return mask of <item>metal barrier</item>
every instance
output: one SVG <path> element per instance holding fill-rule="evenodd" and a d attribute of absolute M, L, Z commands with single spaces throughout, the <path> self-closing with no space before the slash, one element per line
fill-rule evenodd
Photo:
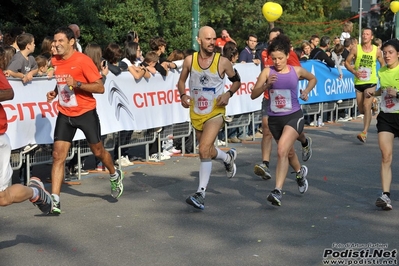
<path fill-rule="evenodd" d="M 322 110 L 321 105 L 323 104 L 319 103 L 315 103 L 317 104 L 311 104 L 301 105 L 301 106 L 304 116 L 308 116 L 313 115 L 314 117 L 313 121 L 317 121 L 317 115 L 321 113 Z"/>
<path fill-rule="evenodd" d="M 14 171 L 20 169 L 23 163 L 23 156 L 20 150 L 13 150 L 11 153 L 10 159 L 10 163 L 12 168 Z"/>
<path fill-rule="evenodd" d="M 253 137 L 252 140 L 254 141 L 256 140 L 255 136 L 256 130 L 256 125 L 262 124 L 263 115 L 262 110 L 259 110 L 252 113 L 251 112 L 252 126 Z"/>
<path fill-rule="evenodd" d="M 327 102 L 321 103 L 321 114 L 323 119 L 323 117 L 325 112 L 330 112 L 330 121 L 335 121 L 333 120 L 334 110 L 335 110 L 337 105 L 336 101 L 332 101 L 334 102 Z M 324 121 L 324 119 L 321 120 Z"/>
<path fill-rule="evenodd" d="M 355 107 L 357 102 L 356 103 L 356 99 L 347 99 L 349 100 L 344 100 L 340 103 L 337 104 L 336 109 L 336 115 L 335 117 L 337 122 L 338 118 L 338 111 L 344 109 L 349 109 L 349 114 L 351 114 L 351 109 Z M 357 112 L 355 108 L 355 117 Z"/>
<path fill-rule="evenodd" d="M 157 134 L 156 129 L 148 129 L 150 130 L 134 131 L 122 131 L 117 133 L 118 135 L 118 158 L 121 158 L 121 148 L 127 148 L 136 146 L 145 145 L 145 151 L 146 161 L 148 161 L 149 157 L 149 144 L 154 143 L 156 140 Z M 121 166 L 118 167 L 121 168 Z"/>
<path fill-rule="evenodd" d="M 24 154 L 21 153 L 23 162 L 22 161 L 21 167 L 24 162 L 26 166 L 26 174 L 25 176 L 27 184 L 31 175 L 30 172 L 30 168 L 31 166 L 47 164 L 51 164 L 52 162 L 52 145 L 39 145 L 39 147 L 31 152 Z M 68 160 L 72 159 L 76 149 L 73 145 L 69 150 L 68 152 L 67 159 Z"/>
<path fill-rule="evenodd" d="M 161 151 L 162 147 L 161 143 L 163 142 L 161 141 L 166 141 L 172 139 L 177 139 L 182 138 L 182 154 L 185 154 L 185 138 L 190 136 L 192 132 L 192 129 L 191 122 L 182 122 L 184 123 L 172 124 L 174 125 L 164 127 L 162 131 L 160 132 L 159 133 L 159 141 L 158 145 L 159 149 L 157 150 Z M 193 141 L 193 151 L 195 151 L 195 144 Z"/>
<path fill-rule="evenodd" d="M 242 127 L 244 127 L 243 132 L 244 130 L 244 135 L 246 135 L 246 129 L 252 120 L 252 113 L 245 113 L 247 114 L 236 115 L 234 116 L 232 121 L 228 123 L 225 123 L 224 130 L 225 133 L 226 147 L 228 146 L 228 129 Z"/>
<path fill-rule="evenodd" d="M 89 143 L 85 140 L 80 140 L 78 141 L 74 141 L 72 145 L 76 147 L 75 152 L 72 157 L 72 159 L 75 154 L 77 157 L 78 172 L 77 170 L 78 178 L 79 181 L 81 178 L 81 174 L 82 164 L 81 160 L 82 156 L 88 156 L 92 155 L 92 152 L 90 148 Z M 111 133 L 106 135 L 101 136 L 101 140 L 103 144 L 105 149 L 110 152 L 114 151 L 115 143 L 115 134 Z"/>
<path fill-rule="evenodd" d="M 182 154 L 185 154 L 185 138 L 190 136 L 191 135 L 193 131 L 192 129 L 191 122 L 185 122 L 181 123 L 175 124 L 172 125 L 163 127 L 157 134 L 156 139 L 158 147 L 158 158 L 161 158 L 161 155 L 163 147 L 162 142 L 165 141 L 182 138 Z M 193 150 L 195 153 L 195 141 L 193 141 Z M 148 161 L 149 155 L 146 156 L 146 157 Z"/>

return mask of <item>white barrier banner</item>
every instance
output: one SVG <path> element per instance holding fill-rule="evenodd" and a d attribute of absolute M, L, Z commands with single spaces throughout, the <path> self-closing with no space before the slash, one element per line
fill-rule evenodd
<path fill-rule="evenodd" d="M 97 101 L 97 110 L 101 123 L 101 133 L 106 134 L 123 130 L 140 130 L 158 127 L 189 121 L 189 110 L 182 107 L 177 87 L 179 72 L 171 71 L 166 78 L 158 74 L 148 80 L 142 79 L 137 83 L 129 72 L 124 72 L 116 77 L 111 72 L 107 77 L 105 84 L 105 94 L 94 94 Z M 53 135 L 57 112 L 57 100 L 50 104 L 46 100 L 46 93 L 55 88 L 55 80 L 48 80 L 44 78 L 36 78 L 31 82 L 25 85 L 19 80 L 13 79 L 9 80 L 15 92 L 14 100 L 2 102 L 7 115 L 9 124 L 7 133 L 10 138 L 12 149 L 17 149 L 28 144 L 48 144 L 53 142 Z M 256 82 L 260 69 L 253 64 L 238 64 L 234 66 L 240 74 L 242 83 L 240 89 L 230 100 L 226 114 L 231 115 L 252 112 L 260 109 L 262 96 L 255 100 L 250 100 L 250 90 Z M 78 130 L 74 140 L 84 139 L 83 133 Z M 226 91 L 230 86 L 231 82 L 226 79 Z"/>

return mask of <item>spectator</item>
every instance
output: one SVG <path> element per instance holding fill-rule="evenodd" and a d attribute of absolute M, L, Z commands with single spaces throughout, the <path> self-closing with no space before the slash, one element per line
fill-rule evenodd
<path fill-rule="evenodd" d="M 147 69 L 147 68 L 144 67 L 140 65 L 141 63 L 139 58 L 141 57 L 141 50 L 139 44 L 135 42 L 128 42 L 125 47 L 124 58 L 121 60 L 128 65 L 128 71 L 131 73 L 135 80 L 138 80 L 144 77 L 145 78 L 150 78 L 151 76 Z"/>
<path fill-rule="evenodd" d="M 311 47 L 311 51 L 312 50 L 318 47 L 320 40 L 319 36 L 317 35 L 312 35 L 310 38 L 309 42 Z"/>
<path fill-rule="evenodd" d="M 159 56 L 159 60 L 155 66 L 155 68 L 162 76 L 166 76 L 169 70 L 170 69 L 174 69 L 178 67 L 174 64 L 166 60 L 165 53 L 167 43 L 166 42 L 163 37 L 157 37 L 159 36 L 152 38 L 150 41 L 150 46 L 151 50 L 155 52 Z"/>
<path fill-rule="evenodd" d="M 5 70 L 11 61 L 16 52 L 16 50 L 13 46 L 9 45 L 0 45 L 0 69 Z"/>
<path fill-rule="evenodd" d="M 51 50 L 53 41 L 53 37 L 49 36 L 46 36 L 43 40 L 41 45 L 41 49 L 40 54 L 44 56 L 50 61 L 52 60 L 50 60 L 52 56 L 52 52 Z"/>
<path fill-rule="evenodd" d="M 310 59 L 316 59 L 326 64 L 330 67 L 334 67 L 335 65 L 334 61 L 330 58 L 330 52 L 327 50 L 329 50 L 330 40 L 329 36 L 323 36 L 320 41 L 320 47 L 318 48 L 314 48 L 311 52 L 309 58 Z"/>
<path fill-rule="evenodd" d="M 220 47 L 222 50 L 223 48 L 223 47 L 226 43 L 231 41 L 232 42 L 236 44 L 236 41 L 232 39 L 227 31 L 228 30 L 223 29 L 221 32 L 221 37 L 217 38 L 216 41 L 215 46 Z"/>
<path fill-rule="evenodd" d="M 267 50 L 265 49 L 266 50 L 262 51 L 261 57 L 263 66 L 269 66 L 273 65 L 273 63 L 272 59 L 268 54 Z M 296 66 L 300 66 L 300 63 L 298 58 L 293 50 L 290 50 L 289 54 L 288 63 L 289 65 Z M 269 43 L 276 37 L 280 34 L 284 34 L 283 30 L 280 28 L 274 27 L 276 28 L 271 29 L 269 33 Z"/>
<path fill-rule="evenodd" d="M 42 55 L 39 55 L 35 57 L 35 61 L 36 61 L 38 67 L 38 71 L 36 75 L 36 76 L 40 77 L 45 76 L 47 76 L 49 68 L 48 65 L 48 61 L 46 57 Z"/>
<path fill-rule="evenodd" d="M 333 48 L 336 44 L 340 44 L 341 43 L 340 40 L 339 36 L 335 36 L 332 44 Z"/>
<path fill-rule="evenodd" d="M 53 41 L 54 43 L 53 37 L 49 36 L 46 36 L 43 40 L 41 46 L 41 50 L 40 55 L 41 55 L 45 56 L 48 62 L 48 66 L 47 75 L 50 80 L 52 78 L 54 74 L 54 70 L 51 64 L 51 58 L 54 54 L 54 52 L 52 49 Z"/>
<path fill-rule="evenodd" d="M 306 58 L 306 60 L 309 59 L 310 54 L 311 50 L 312 50 L 311 45 L 308 41 L 303 41 L 301 45 L 302 53 L 301 59 L 302 58 Z M 303 59 L 302 61 L 304 61 Z"/>
<path fill-rule="evenodd" d="M 344 41 L 347 39 L 351 38 L 351 34 L 353 30 L 353 23 L 350 21 L 345 21 L 343 27 L 343 31 L 340 36 L 339 38 L 342 45 L 344 45 Z"/>
<path fill-rule="evenodd" d="M 257 36 L 253 34 L 251 34 L 248 36 L 248 40 L 246 42 L 247 46 L 242 50 L 239 56 L 239 62 L 244 63 L 248 62 L 249 63 L 254 63 L 257 65 L 259 65 L 261 61 L 259 57 L 258 59 L 256 52 L 256 48 L 258 41 Z"/>
<path fill-rule="evenodd" d="M 237 62 L 239 54 L 238 55 L 238 50 L 236 44 L 233 42 L 227 42 L 223 47 L 223 57 L 225 57 L 230 61 L 233 66 Z M 243 130 L 242 127 L 234 127 L 236 128 L 231 128 L 227 130 L 227 141 L 230 143 L 241 143 L 243 139 L 238 138 L 243 134 Z M 223 141 L 225 141 L 224 131 L 223 130 L 219 133 L 218 138 L 219 138 Z M 240 116 L 235 116 L 236 118 Z"/>
<path fill-rule="evenodd" d="M 150 73 L 154 74 L 157 72 L 156 65 L 157 65 L 159 61 L 159 57 L 157 53 L 154 51 L 151 51 L 147 52 L 144 58 L 142 65 L 146 67 Z"/>
<path fill-rule="evenodd" d="M 5 74 L 8 78 L 10 76 L 16 78 L 21 78 L 22 82 L 26 83 L 33 80 L 33 76 L 37 74 L 38 70 L 37 64 L 34 57 L 30 55 L 35 51 L 35 44 L 33 35 L 28 33 L 23 33 L 17 37 L 17 43 L 19 48 L 20 46 L 20 51 L 15 54 L 12 59 L 5 72 Z"/>
<path fill-rule="evenodd" d="M 4 44 L 12 46 L 16 49 L 16 53 L 17 52 L 21 49 L 18 46 L 17 41 L 17 37 L 25 32 L 22 28 L 18 27 L 13 27 L 9 32 L 4 35 Z"/>
<path fill-rule="evenodd" d="M 74 33 L 76 41 L 75 44 L 75 49 L 80 52 L 82 52 L 82 48 L 80 44 L 79 43 L 79 39 L 81 35 L 80 33 L 80 29 L 78 25 L 76 24 L 71 24 L 68 26 Z"/>
<path fill-rule="evenodd" d="M 331 58 L 334 62 L 337 69 L 338 69 L 339 77 L 337 78 L 342 79 L 343 75 L 341 67 L 342 63 L 343 63 L 342 54 L 344 50 L 344 46 L 340 43 L 339 43 L 335 45 L 331 52 Z"/>
<path fill-rule="evenodd" d="M 299 61 L 301 62 L 302 61 L 307 61 L 308 58 L 305 56 L 303 51 L 302 48 L 298 47 L 297 47 L 293 49 L 295 50 L 294 51 L 297 56 Z"/>
<path fill-rule="evenodd" d="M 344 46 L 344 51 L 343 49 L 342 56 L 343 61 L 344 63 L 346 59 L 349 54 L 349 52 L 351 49 L 353 45 L 352 44 L 352 39 L 350 38 L 346 39 L 345 39 L 343 46 Z"/>
<path fill-rule="evenodd" d="M 177 69 L 181 69 L 185 56 L 184 52 L 178 49 L 174 49 L 171 54 L 166 58 L 166 61 L 175 64 Z"/>
<path fill-rule="evenodd" d="M 108 63 L 108 67 L 109 71 L 113 73 L 116 77 L 118 75 L 123 71 L 128 70 L 128 66 L 125 62 L 121 61 L 122 57 L 122 50 L 118 44 L 114 43 L 109 43 L 104 50 L 103 57 Z"/>

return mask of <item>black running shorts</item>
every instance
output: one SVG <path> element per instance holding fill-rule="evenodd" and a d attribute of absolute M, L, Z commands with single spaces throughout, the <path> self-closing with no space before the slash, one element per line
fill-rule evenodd
<path fill-rule="evenodd" d="M 54 141 L 60 140 L 70 142 L 72 143 L 74 137 L 77 129 L 81 129 L 84 134 L 89 144 L 95 144 L 101 141 L 101 130 L 99 118 L 95 109 L 76 117 L 69 117 L 59 112 L 56 122 L 54 134 Z"/>
<path fill-rule="evenodd" d="M 287 125 L 292 127 L 293 128 L 300 134 L 302 133 L 304 126 L 304 122 L 302 109 L 298 111 L 289 115 L 283 116 L 269 116 L 268 121 L 268 125 L 271 132 L 275 140 L 279 140 L 283 132 L 284 127 Z"/>

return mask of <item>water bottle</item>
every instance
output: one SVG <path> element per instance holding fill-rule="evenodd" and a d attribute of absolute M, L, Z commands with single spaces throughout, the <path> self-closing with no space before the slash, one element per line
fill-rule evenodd
<path fill-rule="evenodd" d="M 322 121 L 321 116 L 319 116 L 317 122 L 317 126 L 320 127 L 322 126 Z"/>

